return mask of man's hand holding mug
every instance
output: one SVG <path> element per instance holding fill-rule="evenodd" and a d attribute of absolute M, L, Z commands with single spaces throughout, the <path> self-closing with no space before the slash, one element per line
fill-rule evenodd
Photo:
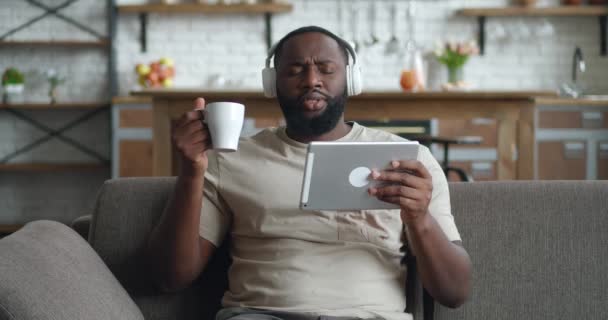
<path fill-rule="evenodd" d="M 231 102 L 217 102 L 206 105 L 204 98 L 196 98 L 194 110 L 185 113 L 179 118 L 172 130 L 172 140 L 180 155 L 181 161 L 182 174 L 195 176 L 204 174 L 208 166 L 207 150 L 215 150 L 219 152 L 233 152 L 237 150 L 244 118 L 244 105 Z"/>

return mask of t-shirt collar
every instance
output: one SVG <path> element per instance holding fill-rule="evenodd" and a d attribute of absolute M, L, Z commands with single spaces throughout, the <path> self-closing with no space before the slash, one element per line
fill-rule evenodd
<path fill-rule="evenodd" d="M 338 142 L 343 142 L 354 141 L 361 134 L 363 130 L 362 126 L 355 122 L 346 122 L 353 127 L 348 134 L 343 137 L 334 141 Z M 277 129 L 277 133 L 280 139 L 286 143 L 292 146 L 299 148 L 307 148 L 308 144 L 297 141 L 290 138 L 286 133 L 286 128 L 287 127 L 283 126 Z"/>

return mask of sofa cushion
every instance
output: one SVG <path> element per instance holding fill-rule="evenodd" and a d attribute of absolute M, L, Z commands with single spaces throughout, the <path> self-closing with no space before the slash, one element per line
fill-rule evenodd
<path fill-rule="evenodd" d="M 24 228 L 0 241 L 0 276 L 0 319 L 143 319 L 141 312 L 126 292 L 99 257 L 83 238 L 67 226 L 56 222 L 46 221 L 38 221 L 27 224 Z"/>
<path fill-rule="evenodd" d="M 451 183 L 451 193 L 453 213 L 463 239 L 463 243 L 470 255 L 473 263 L 473 276 L 471 297 L 467 303 L 456 311 L 438 306 L 435 310 L 435 320 L 536 319 L 605 319 L 608 312 L 607 276 L 608 260 L 608 181 L 502 181 L 497 182 Z"/>

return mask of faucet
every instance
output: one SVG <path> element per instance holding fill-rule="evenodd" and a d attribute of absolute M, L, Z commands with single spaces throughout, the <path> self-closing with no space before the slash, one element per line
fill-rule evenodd
<path fill-rule="evenodd" d="M 574 84 L 576 84 L 579 72 L 583 73 L 586 69 L 586 65 L 581 48 L 576 46 L 573 57 L 572 74 L 572 80 Z"/>

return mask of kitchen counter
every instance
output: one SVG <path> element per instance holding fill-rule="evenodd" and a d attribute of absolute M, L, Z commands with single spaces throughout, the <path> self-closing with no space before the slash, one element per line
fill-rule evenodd
<path fill-rule="evenodd" d="M 600 99 L 578 98 L 552 97 L 543 97 L 536 99 L 536 105 L 561 106 L 608 106 L 608 96 L 604 97 Z"/>
<path fill-rule="evenodd" d="M 506 100 L 517 99 L 534 99 L 538 97 L 547 98 L 557 98 L 556 93 L 551 91 L 468 91 L 452 92 L 434 91 L 411 93 L 406 93 L 398 91 L 392 91 L 388 92 L 368 92 L 349 98 L 354 100 L 365 99 L 390 99 L 394 98 L 406 100 L 433 99 L 502 99 Z M 248 98 L 258 98 L 272 100 L 264 97 L 262 93 L 258 91 L 207 91 L 193 88 L 191 89 L 185 88 L 183 89 L 147 89 L 130 92 L 134 96 L 145 96 L 171 98 L 187 98 L 196 97 L 202 95 L 210 99 L 231 96 L 235 99 Z"/>
<path fill-rule="evenodd" d="M 517 179 L 532 179 L 534 175 L 533 170 L 535 129 L 534 124 L 534 109 L 537 97 L 556 98 L 555 92 L 537 91 L 474 91 L 472 92 L 432 92 L 414 93 L 392 92 L 371 92 L 350 98 L 346 108 L 345 116 L 347 120 L 378 120 L 427 119 L 435 118 L 446 119 L 467 119 L 479 117 L 496 119 L 498 128 L 497 169 L 497 177 L 502 180 Z M 153 101 L 154 122 L 153 129 L 153 160 L 154 174 L 158 176 L 174 175 L 178 171 L 172 150 L 170 134 L 171 121 L 193 107 L 193 100 L 197 97 L 204 97 L 208 102 L 221 101 L 231 101 L 243 103 L 246 107 L 246 116 L 251 118 L 274 119 L 282 118 L 282 114 L 275 99 L 265 98 L 261 92 L 241 91 L 206 91 L 194 89 L 157 89 L 131 92 L 136 97 L 151 97 Z"/>

